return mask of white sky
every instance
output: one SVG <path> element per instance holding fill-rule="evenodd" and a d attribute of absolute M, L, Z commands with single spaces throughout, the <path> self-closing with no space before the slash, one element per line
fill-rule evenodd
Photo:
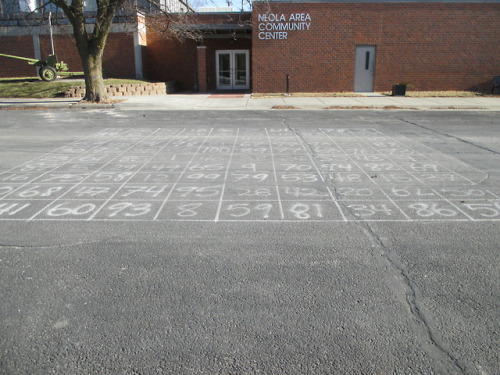
<path fill-rule="evenodd" d="M 190 0 L 189 3 L 193 8 L 204 7 L 224 7 L 228 6 L 227 1 L 225 0 Z M 229 0 L 233 3 L 233 8 L 235 11 L 239 11 L 241 9 L 242 5 L 242 1 L 240 0 Z M 247 11 L 248 9 L 248 1 L 244 0 L 244 6 Z"/>

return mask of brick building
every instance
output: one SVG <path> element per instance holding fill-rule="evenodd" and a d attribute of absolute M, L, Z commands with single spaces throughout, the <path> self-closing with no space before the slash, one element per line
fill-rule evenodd
<path fill-rule="evenodd" d="M 341 0 L 311 1 L 303 0 L 254 4 L 253 15 L 252 63 L 253 73 L 252 87 L 254 92 L 285 92 L 287 85 L 290 92 L 353 91 L 386 91 L 398 82 L 411 82 L 417 90 L 482 90 L 490 88 L 492 77 L 500 72 L 500 35 L 500 1 L 393 1 L 389 0 L 357 1 Z"/>
<path fill-rule="evenodd" d="M 201 39 L 180 41 L 162 38 L 152 25 L 150 15 L 145 18 L 146 29 L 127 30 L 118 24 L 110 36 L 106 50 L 104 66 L 113 76 L 138 77 L 162 81 L 175 81 L 179 90 L 193 90 L 203 92 L 217 90 L 250 90 L 261 93 L 299 92 L 387 91 L 398 82 L 411 82 L 416 90 L 489 90 L 493 76 L 500 74 L 500 0 L 399 0 L 290 0 L 286 1 L 255 1 L 252 12 L 196 13 L 188 27 L 198 31 Z M 0 53 L 19 54 L 30 57 L 37 53 L 45 55 L 48 33 L 41 32 L 36 36 L 14 34 L 11 27 L 9 35 L 0 23 Z M 72 62 L 74 51 L 70 45 L 69 33 L 57 33 L 56 45 L 64 45 L 56 51 L 61 59 L 78 69 L 79 61 Z M 11 69 L 5 58 L 0 58 L 0 76 L 21 75 Z"/>
<path fill-rule="evenodd" d="M 163 81 L 175 81 L 179 90 L 193 90 L 203 92 L 217 90 L 250 89 L 251 85 L 251 59 L 252 39 L 251 12 L 243 13 L 201 13 L 190 19 L 197 22 L 184 25 L 196 31 L 199 37 L 197 40 L 186 40 L 166 39 L 157 33 L 153 27 L 147 27 L 147 47 L 144 54 L 144 74 L 148 79 Z"/>

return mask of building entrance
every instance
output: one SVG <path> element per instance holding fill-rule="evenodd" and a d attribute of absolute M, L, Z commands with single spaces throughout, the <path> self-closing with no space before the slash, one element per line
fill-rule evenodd
<path fill-rule="evenodd" d="M 372 92 L 374 89 L 375 56 L 376 46 L 357 46 L 356 49 L 355 74 L 354 92 Z"/>
<path fill-rule="evenodd" d="M 249 70 L 249 50 L 220 50 L 216 52 L 216 62 L 217 84 L 217 89 L 222 90 L 249 89 L 250 85 L 249 78 L 250 77 Z"/>

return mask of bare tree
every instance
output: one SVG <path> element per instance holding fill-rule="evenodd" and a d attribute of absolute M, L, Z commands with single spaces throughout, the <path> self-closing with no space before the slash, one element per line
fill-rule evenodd
<path fill-rule="evenodd" d="M 104 49 L 109 32 L 117 9 L 122 6 L 125 0 L 97 0 L 97 10 L 95 16 L 95 21 L 91 32 L 87 31 L 85 20 L 84 5 L 84 0 L 72 0 L 69 4 L 64 0 L 49 0 L 62 10 L 73 27 L 73 33 L 77 49 L 80 56 L 83 67 L 85 79 L 86 92 L 84 100 L 95 102 L 101 102 L 107 100 L 106 91 L 104 87 L 102 72 L 102 62 Z"/>
<path fill-rule="evenodd" d="M 103 55 L 107 39 L 116 13 L 120 10 L 129 15 L 136 14 L 140 7 L 136 1 L 132 0 L 96 0 L 96 9 L 91 18 L 92 22 L 89 28 L 89 20 L 88 13 L 85 13 L 85 0 L 71 0 L 71 3 L 64 0 L 48 0 L 47 4 L 53 4 L 62 10 L 72 26 L 76 46 L 82 63 L 85 79 L 86 92 L 84 100 L 92 102 L 102 102 L 108 100 L 103 81 L 102 69 Z M 171 18 L 176 18 L 170 12 L 167 6 L 151 0 L 147 0 L 142 4 L 148 4 L 149 7 L 157 12 L 167 15 L 167 20 Z M 186 9 L 190 8 L 185 2 Z"/>
<path fill-rule="evenodd" d="M 188 4 L 186 0 L 95 0 L 95 10 L 88 12 L 85 7 L 89 0 L 22 0 L 27 3 L 38 2 L 38 7 L 32 12 L 31 16 L 41 13 L 47 15 L 46 9 L 56 7 L 55 13 L 56 21 L 62 12 L 71 24 L 74 38 L 83 68 L 85 80 L 86 93 L 83 100 L 94 102 L 104 102 L 108 100 L 103 79 L 103 56 L 106 42 L 112 26 L 114 18 L 118 14 L 132 23 L 137 23 L 137 12 L 148 14 L 148 24 L 165 37 L 181 39 L 187 38 L 192 39 L 200 39 L 201 31 L 195 27 L 190 27 L 197 22 L 192 19 L 194 11 Z M 10 0 L 0 0 L 0 4 L 4 5 Z M 250 0 L 243 0 L 250 4 Z M 211 0 L 200 0 L 205 2 Z"/>

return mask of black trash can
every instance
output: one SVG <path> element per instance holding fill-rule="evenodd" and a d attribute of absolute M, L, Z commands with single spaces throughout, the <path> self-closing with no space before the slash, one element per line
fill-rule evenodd
<path fill-rule="evenodd" d="M 399 84 L 397 84 L 392 86 L 392 96 L 404 96 L 406 95 L 406 91 L 407 85 Z"/>

